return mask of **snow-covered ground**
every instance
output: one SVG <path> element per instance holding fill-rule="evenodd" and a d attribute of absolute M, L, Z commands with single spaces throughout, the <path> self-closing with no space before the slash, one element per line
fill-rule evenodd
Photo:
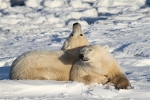
<path fill-rule="evenodd" d="M 142 99 L 146 100 L 150 99 L 150 8 L 148 2 L 150 5 L 150 0 L 27 0 L 24 2 L 25 6 L 17 6 L 11 7 L 9 1 L 9 0 L 0 0 L 0 100 L 8 99 L 13 100 L 26 100 L 33 99 L 37 100 L 46 99 L 50 100 L 53 99 L 84 100 L 91 99 L 89 100 L 102 99 L 114 99 L 112 100 L 121 99 L 131 99 L 133 100 L 138 99 Z M 94 84 L 90 86 L 87 86 L 81 83 L 75 82 L 64 82 L 48 80 L 43 81 L 37 80 L 9 80 L 9 74 L 10 66 L 12 62 L 16 57 L 25 52 L 36 49 L 55 50 L 59 50 L 67 37 L 68 37 L 72 30 L 72 24 L 75 22 L 79 22 L 82 26 L 83 31 L 91 44 L 99 44 L 103 45 L 106 44 L 110 46 L 110 51 L 117 59 L 123 70 L 126 74 L 130 81 L 133 89 L 125 90 L 117 90 L 112 86 L 108 85 Z M 20 1 L 18 0 L 10 0 L 12 1 Z"/>

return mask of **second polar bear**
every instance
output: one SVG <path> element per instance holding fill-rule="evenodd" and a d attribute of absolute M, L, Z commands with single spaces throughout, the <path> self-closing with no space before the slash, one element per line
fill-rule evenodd
<path fill-rule="evenodd" d="M 74 23 L 73 26 L 73 31 L 72 32 L 66 40 L 63 45 L 61 49 L 62 50 L 66 50 L 78 47 L 83 46 L 89 45 L 89 43 L 86 37 L 82 31 L 81 26 L 79 23 Z"/>
<path fill-rule="evenodd" d="M 121 70 L 119 65 L 117 61 L 108 51 L 108 45 L 103 46 L 95 45 L 89 45 L 91 46 L 84 47 L 84 48 L 80 50 L 80 60 L 75 63 L 72 68 L 71 73 L 70 79 L 73 81 L 77 81 L 82 82 L 87 84 L 96 83 L 100 83 L 104 84 L 108 82 L 113 84 L 118 89 L 126 89 L 131 87 L 130 83 L 128 79 L 122 70 Z"/>

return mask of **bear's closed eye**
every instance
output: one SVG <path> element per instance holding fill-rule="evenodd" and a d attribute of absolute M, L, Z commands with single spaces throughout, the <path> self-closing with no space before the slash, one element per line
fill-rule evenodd
<path fill-rule="evenodd" d="M 89 47 L 89 51 L 92 51 L 91 47 L 90 49 Z"/>

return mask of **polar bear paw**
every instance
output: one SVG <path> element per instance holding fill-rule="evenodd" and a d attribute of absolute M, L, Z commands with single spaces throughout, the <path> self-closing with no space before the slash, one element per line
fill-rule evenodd
<path fill-rule="evenodd" d="M 127 79 L 120 79 L 118 83 L 116 85 L 116 89 L 130 89 L 131 87 L 131 85 Z"/>

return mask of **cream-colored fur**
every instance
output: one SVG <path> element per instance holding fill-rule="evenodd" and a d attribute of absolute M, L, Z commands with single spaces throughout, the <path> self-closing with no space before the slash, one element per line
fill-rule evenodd
<path fill-rule="evenodd" d="M 62 50 L 66 50 L 78 47 L 83 46 L 89 45 L 89 43 L 87 39 L 86 38 L 86 37 L 83 32 L 81 28 L 81 25 L 78 23 L 74 23 L 73 26 L 73 31 L 72 32 L 66 40 L 63 45 L 61 49 Z"/>
<path fill-rule="evenodd" d="M 79 56 L 81 60 L 77 61 L 73 66 L 71 70 L 71 74 L 70 79 L 74 81 L 77 81 L 82 82 L 88 84 L 94 83 L 94 82 L 98 83 L 102 83 L 103 84 L 107 83 L 107 81 L 113 84 L 114 84 L 117 89 L 122 89 L 130 87 L 130 83 L 126 76 L 120 68 L 117 61 L 116 60 L 108 51 L 109 47 L 107 45 L 103 46 L 95 45 L 89 45 L 91 46 L 84 47 L 84 48 L 80 50 L 80 56 Z"/>
<path fill-rule="evenodd" d="M 40 50 L 36 51 L 32 51 L 25 53 L 20 56 L 12 63 L 10 73 L 10 79 L 17 80 L 26 79 L 33 80 L 37 79 L 42 80 L 52 80 L 65 81 L 69 81 L 69 76 L 72 65 L 79 59 L 78 54 L 79 56 L 79 49 L 81 48 L 74 48 L 74 49 L 63 51 L 65 50 L 53 51 L 44 51 Z"/>

